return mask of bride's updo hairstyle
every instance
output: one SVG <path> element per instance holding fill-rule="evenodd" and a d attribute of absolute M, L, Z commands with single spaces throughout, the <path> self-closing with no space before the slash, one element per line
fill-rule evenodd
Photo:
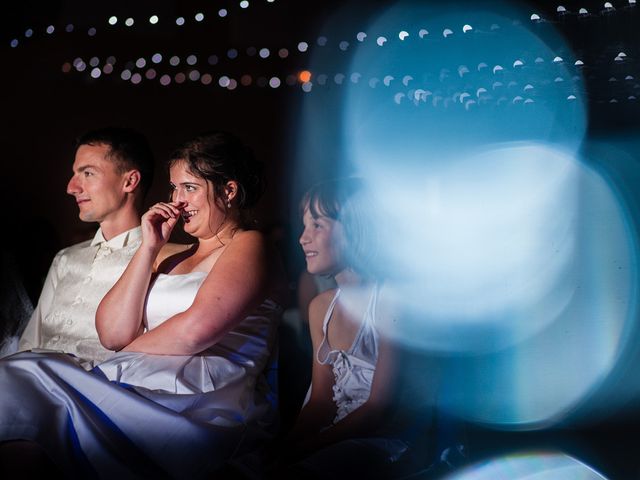
<path fill-rule="evenodd" d="M 231 200 L 232 208 L 241 212 L 249 209 L 256 205 L 263 193 L 266 185 L 263 173 L 263 164 L 256 159 L 251 149 L 235 136 L 225 131 L 209 131 L 201 134 L 186 142 L 175 150 L 172 154 L 169 161 L 169 168 L 181 161 L 185 161 L 191 174 L 210 182 L 213 186 L 214 198 L 220 207 L 226 208 L 226 203 L 222 199 L 226 198 L 224 189 L 227 182 L 232 180 L 238 183 L 238 191 L 236 196 Z"/>

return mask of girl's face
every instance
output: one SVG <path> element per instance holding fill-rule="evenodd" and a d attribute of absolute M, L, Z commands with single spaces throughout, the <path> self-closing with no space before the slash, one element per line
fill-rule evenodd
<path fill-rule="evenodd" d="M 208 238 L 214 235 L 225 218 L 225 212 L 217 206 L 215 201 L 210 200 L 210 193 L 213 189 L 206 180 L 195 176 L 188 170 L 186 162 L 178 160 L 170 169 L 170 184 L 172 189 L 171 200 L 175 202 L 184 202 L 182 213 L 182 218 L 184 222 L 184 231 L 197 238 Z"/>
<path fill-rule="evenodd" d="M 322 215 L 314 218 L 307 206 L 304 211 L 303 219 L 304 229 L 299 241 L 304 251 L 308 272 L 312 274 L 331 275 L 335 275 L 345 268 L 343 256 L 343 251 L 344 237 L 342 225 L 337 221 Z"/>

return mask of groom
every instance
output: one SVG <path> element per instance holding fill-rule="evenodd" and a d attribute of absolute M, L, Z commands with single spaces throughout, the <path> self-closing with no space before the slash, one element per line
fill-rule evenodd
<path fill-rule="evenodd" d="M 141 242 L 140 220 L 144 198 L 149 189 L 153 177 L 154 159 L 147 141 L 143 135 L 131 129 L 110 127 L 85 133 L 77 140 L 73 172 L 67 187 L 67 193 L 75 197 L 79 210 L 79 218 L 85 222 L 98 222 L 99 228 L 93 239 L 66 248 L 57 253 L 52 262 L 36 307 L 19 341 L 19 350 L 43 349 L 61 351 L 75 355 L 90 366 L 105 359 L 112 353 L 101 345 L 95 327 L 95 315 L 98 304 L 120 276 Z"/>

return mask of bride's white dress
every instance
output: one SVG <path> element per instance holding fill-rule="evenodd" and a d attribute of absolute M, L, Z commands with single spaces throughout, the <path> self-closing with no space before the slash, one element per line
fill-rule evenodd
<path fill-rule="evenodd" d="M 83 478 L 196 478 L 206 475 L 226 460 L 252 449 L 264 438 L 275 420 L 276 402 L 265 375 L 274 347 L 280 308 L 274 301 L 267 300 L 218 343 L 200 354 L 191 356 L 169 356 L 124 352 L 117 353 L 88 373 L 74 357 L 65 354 L 24 352 L 0 360 L 0 441 L 22 439 L 37 441 L 67 474 Z M 150 291 L 146 307 L 145 323 L 151 329 L 173 315 L 189 307 L 206 274 L 196 272 L 183 275 L 159 275 Z"/>

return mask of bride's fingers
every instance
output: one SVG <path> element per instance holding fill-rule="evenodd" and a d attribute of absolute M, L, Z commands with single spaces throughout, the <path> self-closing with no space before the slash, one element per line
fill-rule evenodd
<path fill-rule="evenodd" d="M 167 219 L 170 218 L 177 218 L 180 214 L 180 210 L 174 205 L 168 203 L 160 202 L 150 207 L 149 211 L 160 215 Z"/>

